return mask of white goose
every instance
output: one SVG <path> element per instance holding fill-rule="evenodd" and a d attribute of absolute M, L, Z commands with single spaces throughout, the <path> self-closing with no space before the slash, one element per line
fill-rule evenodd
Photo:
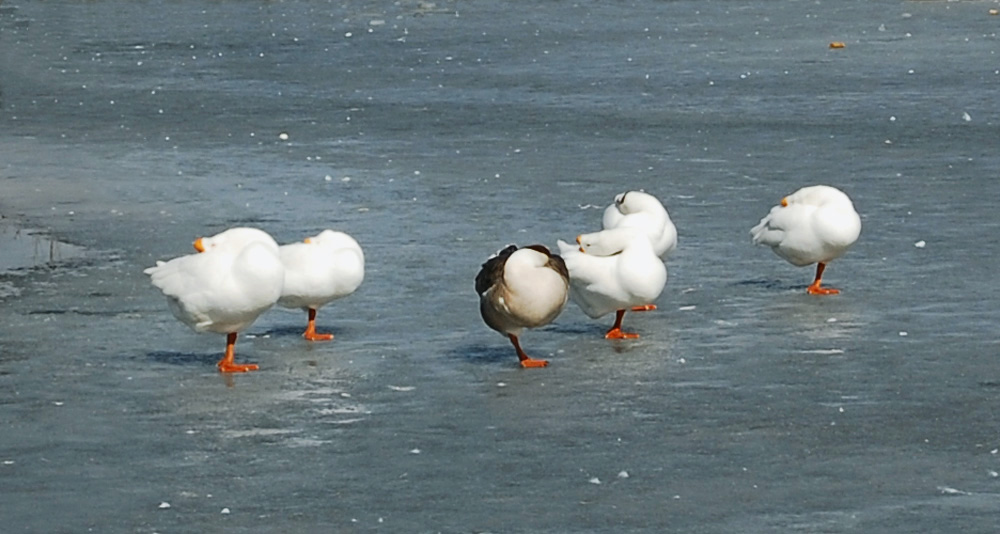
<path fill-rule="evenodd" d="M 817 263 L 817 268 L 814 280 L 806 291 L 811 294 L 822 295 L 837 294 L 840 290 L 821 287 L 821 279 L 827 263 L 843 255 L 858 239 L 861 229 L 861 220 L 849 197 L 838 189 L 823 184 L 803 188 L 784 198 L 750 232 L 754 244 L 770 246 L 778 256 L 799 267 Z"/>
<path fill-rule="evenodd" d="M 522 349 L 518 339 L 524 328 L 536 328 L 552 322 L 565 307 L 569 283 L 568 273 L 563 259 L 540 244 L 521 248 L 511 245 L 491 256 L 484 264 L 475 279 L 475 287 L 480 299 L 480 312 L 485 323 L 491 328 L 507 336 L 513 345 L 522 367 L 543 367 L 548 365 L 548 361 L 529 357 Z"/>
<path fill-rule="evenodd" d="M 651 303 L 658 297 L 664 288 L 667 278 L 666 267 L 655 251 L 645 232 L 638 229 L 621 229 L 620 239 L 616 239 L 619 248 L 607 256 L 595 256 L 560 240 L 558 245 L 570 275 L 570 296 L 589 317 L 598 318 L 615 310 L 616 314 L 615 323 L 605 336 L 609 339 L 625 339 L 638 338 L 639 334 L 623 332 L 621 328 L 626 309 Z"/>
<path fill-rule="evenodd" d="M 286 308 L 306 310 L 309 320 L 303 337 L 311 341 L 333 340 L 333 334 L 316 332 L 315 320 L 318 309 L 333 301 L 350 295 L 360 286 L 364 278 L 364 254 L 358 242 L 346 233 L 329 230 L 325 230 L 316 236 L 307 238 L 302 242 L 280 246 L 279 255 L 285 270 L 284 286 L 278 304 Z"/>
<path fill-rule="evenodd" d="M 154 285 L 162 291 L 174 316 L 197 332 L 212 332 L 228 335 L 225 355 L 218 365 L 221 372 L 244 372 L 259 369 L 256 364 L 234 364 L 234 348 L 238 333 L 254 322 L 259 315 L 275 304 L 281 294 L 284 277 L 284 270 L 278 256 L 278 245 L 266 232 L 251 228 L 232 228 L 216 235 L 196 240 L 193 245 L 199 253 L 176 258 L 145 270 Z"/>
<path fill-rule="evenodd" d="M 646 233 L 652 244 L 656 255 L 664 259 L 676 249 L 678 240 L 676 228 L 663 204 L 654 196 L 643 191 L 627 191 L 616 196 L 613 203 L 605 209 L 602 219 L 603 231 L 578 235 L 577 240 L 581 251 L 600 256 L 608 256 L 621 249 L 623 241 L 631 238 L 631 231 L 636 229 Z M 650 302 L 631 307 L 632 311 L 648 311 L 655 310 L 656 306 Z"/>
<path fill-rule="evenodd" d="M 614 242 L 629 238 L 628 233 L 616 232 L 621 229 L 639 229 L 645 232 L 653 245 L 655 254 L 664 259 L 677 247 L 677 230 L 663 204 L 654 196 L 643 191 L 627 191 L 616 196 L 613 203 L 605 209 L 602 219 L 603 231 L 580 235 L 577 240 L 586 253 L 598 255 L 608 255 L 619 247 Z"/>

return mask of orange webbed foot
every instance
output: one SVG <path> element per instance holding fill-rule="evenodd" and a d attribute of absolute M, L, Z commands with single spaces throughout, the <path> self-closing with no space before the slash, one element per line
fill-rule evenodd
<path fill-rule="evenodd" d="M 227 335 L 227 344 L 223 359 L 219 361 L 217 365 L 220 372 L 227 373 L 243 373 L 251 371 L 255 371 L 259 369 L 258 364 L 238 364 L 234 362 L 235 350 L 235 345 L 237 338 L 237 332 L 232 332 Z"/>
<path fill-rule="evenodd" d="M 303 334 L 303 338 L 309 341 L 329 341 L 334 339 L 334 335 L 329 333 L 316 333 L 315 331 L 311 332 L 308 331 Z"/>
<path fill-rule="evenodd" d="M 508 337 L 515 349 L 522 368 L 535 368 L 548 366 L 549 361 L 529 357 L 523 350 L 521 347 L 517 336 L 513 334 L 508 334 Z"/>
<path fill-rule="evenodd" d="M 638 339 L 640 335 L 636 333 L 630 333 L 622 331 L 620 328 L 614 328 L 608 331 L 605 335 L 605 339 L 613 340 L 628 339 Z"/>
<path fill-rule="evenodd" d="M 259 370 L 259 365 L 255 364 L 238 364 L 231 362 L 227 362 L 224 360 L 218 363 L 219 371 L 225 373 L 242 373 Z"/>
<path fill-rule="evenodd" d="M 835 295 L 840 293 L 840 289 L 830 288 L 824 288 L 817 286 L 809 286 L 807 289 L 807 293 L 811 295 Z"/>
<path fill-rule="evenodd" d="M 328 341 L 334 339 L 334 335 L 327 333 L 316 333 L 316 320 L 317 310 L 313 308 L 307 309 L 308 317 L 307 327 L 303 334 L 304 338 L 309 341 Z"/>
<path fill-rule="evenodd" d="M 654 304 L 647 304 L 643 305 L 637 306 L 631 308 L 631 311 L 636 312 L 654 311 L 658 307 Z"/>
<path fill-rule="evenodd" d="M 817 265 L 816 275 L 812 283 L 807 287 L 807 293 L 813 295 L 833 295 L 841 293 L 838 289 L 830 288 L 821 288 L 822 276 L 826 268 L 826 264 L 820 261 Z"/>

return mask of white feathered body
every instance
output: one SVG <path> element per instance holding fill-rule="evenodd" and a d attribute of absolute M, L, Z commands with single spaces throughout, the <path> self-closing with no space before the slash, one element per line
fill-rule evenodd
<path fill-rule="evenodd" d="M 355 292 L 364 280 L 364 271 L 365 263 L 363 251 L 357 241 L 346 233 L 326 230 L 304 242 L 280 246 L 279 254 L 284 267 L 284 286 L 278 304 L 283 307 L 297 309 L 317 309 L 333 301 L 347 296 Z"/>
<path fill-rule="evenodd" d="M 785 198 L 782 204 L 773 207 L 770 211 L 750 232 L 754 244 L 770 246 L 777 255 L 796 266 L 804 266 L 819 262 L 826 263 L 843 255 L 858 239 L 861 229 L 861 220 L 850 199 L 844 192 L 832 187 L 819 185 L 803 188 Z"/>
<path fill-rule="evenodd" d="M 664 259 L 677 248 L 677 230 L 664 206 L 654 195 L 640 191 L 629 191 L 616 196 L 614 202 L 605 209 L 602 219 L 603 231 L 586 234 L 582 234 L 579 238 L 580 245 L 587 253 L 606 256 L 621 248 L 621 241 L 631 236 L 631 230 L 639 230 L 645 233 L 651 242 L 656 255 Z"/>
<path fill-rule="evenodd" d="M 620 234 L 619 249 L 610 255 L 603 256 L 582 252 L 576 247 L 562 241 L 557 243 L 570 275 L 570 297 L 590 318 L 597 318 L 614 311 L 651 303 L 661 294 L 667 279 L 667 272 L 664 264 L 655 252 L 646 234 L 640 230 L 632 230 L 630 235 Z"/>
<path fill-rule="evenodd" d="M 180 321 L 196 331 L 226 334 L 241 331 L 254 322 L 259 315 L 274 305 L 281 293 L 285 272 L 277 254 L 278 246 L 266 233 L 255 229 L 236 228 L 205 239 L 205 251 L 172 259 L 145 270 L 154 285 L 162 291 L 174 316 Z"/>

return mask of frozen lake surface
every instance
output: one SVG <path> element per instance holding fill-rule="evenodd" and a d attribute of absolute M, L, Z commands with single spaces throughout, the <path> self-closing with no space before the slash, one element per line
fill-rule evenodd
<path fill-rule="evenodd" d="M 1000 17 L 989 15 L 997 2 L 804 1 L 428 2 L 9 0 L 0 5 L 0 481 L 0 522 L 5 532 L 705 532 L 996 532 L 1000 505 L 1000 303 L 996 281 L 1000 185 Z M 547 244 L 598 228 L 601 209 L 620 191 L 642 188 L 662 198 L 678 227 L 680 242 L 658 310 L 625 318 L 642 339 L 617 343 L 601 339 L 612 318 L 591 321 L 572 303 L 553 325 L 523 336 L 525 349 L 552 362 L 545 370 L 520 370 L 510 345 L 480 321 L 472 279 L 486 257 L 509 242 Z M 302 341 L 303 314 L 276 310 L 261 317 L 237 345 L 237 359 L 261 364 L 256 374 L 219 376 L 223 336 L 197 335 L 176 321 L 141 269 L 191 250 L 191 240 L 236 225 L 257 225 L 286 243 L 331 227 L 353 234 L 366 250 L 367 280 L 356 294 L 321 311 L 319 324 L 337 335 L 329 344 Z M 749 243 L 748 231 L 784 194 L 820 182 L 850 193 L 865 225 L 859 242 L 823 278 L 843 294 L 822 299 L 804 294 L 812 275 Z"/>

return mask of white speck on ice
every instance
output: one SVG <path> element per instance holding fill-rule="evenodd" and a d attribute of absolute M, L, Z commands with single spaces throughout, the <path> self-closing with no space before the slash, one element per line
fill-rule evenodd
<path fill-rule="evenodd" d="M 289 134 L 285 132 L 281 132 L 278 136 L 280 140 L 285 141 L 289 139 Z"/>
<path fill-rule="evenodd" d="M 341 180 L 343 182 L 350 182 L 351 180 L 352 179 L 348 176 L 344 176 Z"/>
<path fill-rule="evenodd" d="M 969 122 L 972 120 L 971 115 L 967 112 L 963 112 L 963 116 L 962 117 L 964 121 Z"/>
<path fill-rule="evenodd" d="M 962 490 L 945 486 L 938 486 L 938 490 L 945 495 L 970 495 L 970 493 Z"/>
<path fill-rule="evenodd" d="M 422 451 L 418 448 L 415 448 L 409 451 L 412 454 L 420 454 L 421 452 Z"/>
<path fill-rule="evenodd" d="M 350 398 L 351 396 L 349 393 L 343 392 L 339 395 L 343 398 Z"/>
<path fill-rule="evenodd" d="M 908 332 L 904 331 L 900 331 L 899 334 L 900 337 L 904 337 L 908 336 Z"/>
<path fill-rule="evenodd" d="M 415 387 L 411 386 L 399 386 L 389 385 L 388 387 L 390 390 L 402 392 L 406 392 L 415 390 Z"/>
<path fill-rule="evenodd" d="M 921 240 L 914 243 L 914 246 L 917 248 L 923 248 L 926 246 L 926 242 L 923 240 Z"/>
<path fill-rule="evenodd" d="M 508 385 L 504 382 L 499 382 L 495 385 L 497 385 L 497 387 L 505 387 Z"/>
<path fill-rule="evenodd" d="M 227 506 L 220 511 L 221 514 L 227 515 L 231 513 L 229 508 Z"/>
<path fill-rule="evenodd" d="M 598 477 L 593 477 L 588 480 L 588 481 L 590 484 L 599 485 L 602 483 Z"/>
<path fill-rule="evenodd" d="M 623 470 L 618 473 L 617 477 L 620 479 L 626 479 L 630 477 L 629 473 L 627 471 Z"/>
<path fill-rule="evenodd" d="M 988 471 L 989 476 L 995 478 L 1000 477 L 1000 472 L 998 472 L 994 470 L 989 470 L 991 471 Z"/>
<path fill-rule="evenodd" d="M 5 460 L 1 463 L 3 463 L 3 465 L 14 465 L 15 461 L 11 460 Z"/>
<path fill-rule="evenodd" d="M 696 309 L 696 306 L 694 305 L 691 305 L 687 306 L 683 306 L 678 308 L 679 311 L 690 311 Z"/>
<path fill-rule="evenodd" d="M 160 509 L 167 509 L 171 508 L 171 505 L 167 502 L 161 502 L 158 507 Z"/>

